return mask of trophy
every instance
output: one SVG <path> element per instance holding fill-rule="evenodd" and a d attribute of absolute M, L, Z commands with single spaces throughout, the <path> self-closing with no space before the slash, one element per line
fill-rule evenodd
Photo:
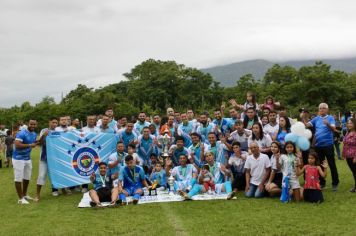
<path fill-rule="evenodd" d="M 175 180 L 173 176 L 171 175 L 168 179 L 169 191 L 169 195 L 174 195 L 173 188 L 174 190 L 174 182 Z"/>
<path fill-rule="evenodd" d="M 161 155 L 162 156 L 164 160 L 168 157 L 169 157 L 169 152 L 168 154 L 170 144 L 172 143 L 172 137 L 169 136 L 168 131 L 169 133 L 168 129 L 166 129 L 163 136 L 159 137 L 159 140 L 158 140 L 161 145 L 162 145 L 162 149 L 163 151 Z"/>

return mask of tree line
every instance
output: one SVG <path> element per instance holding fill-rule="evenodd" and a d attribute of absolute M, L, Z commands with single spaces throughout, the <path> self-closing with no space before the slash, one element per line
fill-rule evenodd
<path fill-rule="evenodd" d="M 272 95 L 278 101 L 287 108 L 292 115 L 296 115 L 300 106 L 316 110 L 317 106 L 320 102 L 326 102 L 334 112 L 356 109 L 356 74 L 349 74 L 342 71 L 332 71 L 330 66 L 320 61 L 311 66 L 304 66 L 298 69 L 288 66 L 282 67 L 276 64 L 268 70 L 262 80 L 257 80 L 250 74 L 242 76 L 233 87 L 223 87 L 209 74 L 173 61 L 164 61 L 149 59 L 134 67 L 129 73 L 125 73 L 126 80 L 95 89 L 79 83 L 75 89 L 71 91 L 57 104 L 53 97 L 45 96 L 40 103 L 33 105 L 26 101 L 21 105 L 0 110 L 0 122 L 9 127 L 21 120 L 27 120 L 31 118 L 37 118 L 40 127 L 46 127 L 48 119 L 53 116 L 57 117 L 64 114 L 85 121 L 87 114 L 103 114 L 107 107 L 112 107 L 116 115 L 129 117 L 137 115 L 139 111 L 144 111 L 150 114 L 164 114 L 167 107 L 173 107 L 179 111 L 184 111 L 189 107 L 197 113 L 205 110 L 210 111 L 220 106 L 222 102 L 233 99 L 242 104 L 246 101 L 246 91 L 256 92 L 258 103 L 264 103 L 265 96 Z"/>

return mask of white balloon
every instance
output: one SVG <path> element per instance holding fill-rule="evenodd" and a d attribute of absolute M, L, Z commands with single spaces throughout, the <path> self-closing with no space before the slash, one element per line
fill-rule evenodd
<path fill-rule="evenodd" d="M 304 132 L 304 137 L 307 137 L 305 138 L 310 139 L 312 137 L 312 133 L 309 129 L 305 129 Z"/>
<path fill-rule="evenodd" d="M 299 136 L 304 136 L 305 127 L 304 123 L 300 122 L 296 122 L 295 124 L 291 126 L 291 132 Z"/>

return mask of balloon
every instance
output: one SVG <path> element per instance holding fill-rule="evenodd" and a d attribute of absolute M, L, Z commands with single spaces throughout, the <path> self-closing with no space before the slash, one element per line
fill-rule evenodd
<path fill-rule="evenodd" d="M 295 124 L 291 126 L 291 132 L 299 136 L 304 136 L 305 125 L 301 122 L 296 122 Z"/>
<path fill-rule="evenodd" d="M 298 143 L 296 143 L 299 148 L 304 151 L 308 150 L 310 147 L 310 143 L 308 139 L 306 137 L 300 136 L 299 138 L 298 136 L 297 142 Z"/>
<path fill-rule="evenodd" d="M 297 135 L 292 133 L 289 133 L 285 136 L 284 141 L 286 142 L 290 141 L 294 143 L 296 143 L 298 138 L 298 137 Z"/>
<path fill-rule="evenodd" d="M 309 129 L 305 129 L 304 131 L 304 135 L 302 135 L 308 139 L 310 139 L 312 137 L 312 133 Z"/>

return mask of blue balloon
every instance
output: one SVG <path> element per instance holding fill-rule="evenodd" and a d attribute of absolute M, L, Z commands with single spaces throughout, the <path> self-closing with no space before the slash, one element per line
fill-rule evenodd
<path fill-rule="evenodd" d="M 293 133 L 289 133 L 285 136 L 284 140 L 285 142 L 289 142 L 290 141 L 294 143 L 296 143 L 298 138 L 299 137 L 295 134 Z"/>
<path fill-rule="evenodd" d="M 309 140 L 305 137 L 301 136 L 299 136 L 297 140 L 297 143 L 296 143 L 299 148 L 304 151 L 308 150 L 310 148 L 310 144 Z"/>

